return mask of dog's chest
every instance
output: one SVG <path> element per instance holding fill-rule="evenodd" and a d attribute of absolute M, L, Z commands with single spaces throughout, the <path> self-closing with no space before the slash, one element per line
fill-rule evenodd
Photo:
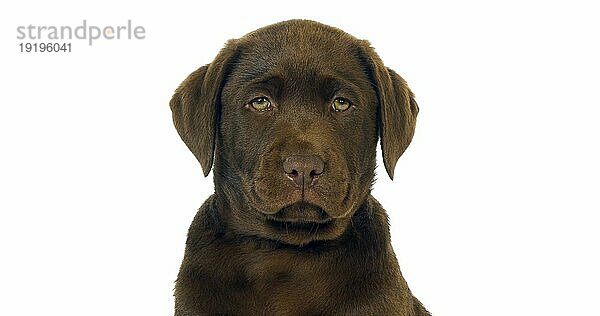
<path fill-rule="evenodd" d="M 323 267 L 327 264 L 315 257 L 307 256 L 299 257 L 294 255 L 273 253 L 265 255 L 258 255 L 249 259 L 244 270 L 244 286 L 242 290 L 256 308 L 263 310 L 277 311 L 279 313 L 299 313 L 304 314 L 314 312 L 316 307 L 320 309 L 327 306 L 315 306 L 315 302 L 328 302 L 326 298 L 331 297 L 339 286 L 339 276 L 332 276 L 327 269 Z"/>

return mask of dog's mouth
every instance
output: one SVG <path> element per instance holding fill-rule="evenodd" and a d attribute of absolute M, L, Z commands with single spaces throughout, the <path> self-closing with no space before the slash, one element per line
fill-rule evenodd
<path fill-rule="evenodd" d="M 348 223 L 348 218 L 342 218 L 332 217 L 324 208 L 306 201 L 300 201 L 288 205 L 280 209 L 273 214 L 263 214 L 265 229 L 264 231 L 265 237 L 287 244 L 302 246 L 307 245 L 315 241 L 333 240 L 343 233 Z"/>
<path fill-rule="evenodd" d="M 307 202 L 297 202 L 280 209 L 279 211 L 272 215 L 267 216 L 267 221 L 275 227 L 281 226 L 285 228 L 308 229 L 313 228 L 315 224 L 326 226 L 330 224 L 334 221 L 325 210 L 318 206 Z"/>

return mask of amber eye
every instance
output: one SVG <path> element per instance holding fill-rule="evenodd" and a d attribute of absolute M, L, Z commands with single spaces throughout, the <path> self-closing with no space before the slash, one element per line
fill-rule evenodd
<path fill-rule="evenodd" d="M 340 112 L 348 110 L 352 104 L 349 100 L 344 98 L 338 97 L 339 98 L 335 98 L 332 104 L 332 107 L 335 111 Z"/>
<path fill-rule="evenodd" d="M 253 107 L 256 110 L 260 112 L 271 110 L 271 103 L 268 98 L 264 97 L 257 97 L 249 102 L 249 105 Z"/>

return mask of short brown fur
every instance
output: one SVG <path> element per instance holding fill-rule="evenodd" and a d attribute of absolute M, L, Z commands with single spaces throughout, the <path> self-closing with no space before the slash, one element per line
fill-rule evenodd
<path fill-rule="evenodd" d="M 213 62 L 196 70 L 177 89 L 170 103 L 176 128 L 186 144 L 199 161 L 206 177 L 214 165 L 215 192 L 200 208 L 189 230 L 185 253 L 175 287 L 175 316 L 189 316 L 215 314 L 244 315 L 430 315 L 411 293 L 402 275 L 390 242 L 387 215 L 381 206 L 370 194 L 375 175 L 376 145 L 380 138 L 386 171 L 392 179 L 396 162 L 406 149 L 413 136 L 418 107 L 405 81 L 395 72 L 385 67 L 368 42 L 357 39 L 338 29 L 307 20 L 291 20 L 261 28 L 239 39 L 229 41 Z M 308 183 L 289 180 L 293 177 L 282 165 L 292 157 L 305 161 L 308 156 L 322 164 L 317 175 L 313 165 Z M 273 106 L 268 111 L 258 112 L 248 105 L 257 97 L 267 97 Z M 332 111 L 331 102 L 340 97 L 351 101 L 352 107 L 344 111 Z"/>

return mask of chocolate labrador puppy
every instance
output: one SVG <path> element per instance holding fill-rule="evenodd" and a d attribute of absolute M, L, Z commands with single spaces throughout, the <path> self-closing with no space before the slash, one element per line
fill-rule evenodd
<path fill-rule="evenodd" d="M 201 67 L 189 75 L 178 88 L 170 102 L 175 126 L 182 139 L 200 162 L 205 177 L 213 167 L 215 192 L 200 208 L 189 230 L 185 254 L 175 286 L 175 316 L 217 314 L 240 315 L 326 315 L 341 314 L 364 315 L 430 315 L 411 293 L 401 273 L 390 242 L 388 220 L 384 209 L 370 194 L 375 174 L 377 141 L 381 140 L 384 164 L 388 174 L 393 179 L 395 164 L 412 139 L 418 107 L 405 81 L 393 70 L 386 68 L 369 43 L 358 39 L 336 28 L 305 20 L 292 20 L 264 27 L 227 43 L 212 63 Z"/>

